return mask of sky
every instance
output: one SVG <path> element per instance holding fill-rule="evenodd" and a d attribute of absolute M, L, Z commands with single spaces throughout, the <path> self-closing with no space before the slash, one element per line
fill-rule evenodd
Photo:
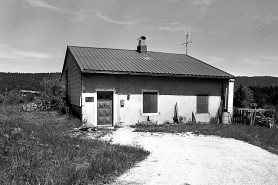
<path fill-rule="evenodd" d="M 278 0 L 272 0 L 77 0 L 0 0 L 0 72 L 40 73 L 45 72 L 61 72 L 66 52 L 67 45 L 136 50 L 138 43 L 138 37 L 146 36 L 146 43 L 149 51 L 184 54 L 186 50 L 185 45 L 181 45 L 185 42 L 185 33 L 189 32 L 189 41 L 193 41 L 188 46 L 188 55 L 198 59 L 236 76 L 278 76 Z"/>

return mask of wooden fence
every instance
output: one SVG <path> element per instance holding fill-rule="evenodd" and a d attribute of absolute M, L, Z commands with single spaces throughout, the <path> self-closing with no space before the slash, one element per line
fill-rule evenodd
<path fill-rule="evenodd" d="M 252 125 L 256 124 L 263 125 L 267 126 L 272 127 L 272 126 L 274 122 L 274 115 L 273 113 L 272 117 L 267 117 L 262 114 L 266 111 L 268 110 L 264 109 L 234 109 L 233 116 L 232 120 L 233 124 L 243 124 Z"/>
<path fill-rule="evenodd" d="M 249 117 L 250 113 L 249 110 L 237 109 L 235 109 L 233 113 L 233 124 L 246 124 L 250 123 Z"/>

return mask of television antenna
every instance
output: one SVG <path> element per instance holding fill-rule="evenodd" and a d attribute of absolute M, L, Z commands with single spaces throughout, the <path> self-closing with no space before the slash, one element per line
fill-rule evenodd
<path fill-rule="evenodd" d="M 188 52 L 188 44 L 193 42 L 191 41 L 189 41 L 189 35 L 187 30 L 186 38 L 185 36 L 186 42 L 181 45 L 185 45 L 186 47 L 186 56 Z"/>

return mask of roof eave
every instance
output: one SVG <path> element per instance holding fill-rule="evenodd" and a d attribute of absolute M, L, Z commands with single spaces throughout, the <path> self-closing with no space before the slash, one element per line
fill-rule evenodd
<path fill-rule="evenodd" d="M 221 76 L 199 75 L 181 74 L 162 73 L 151 73 L 137 72 L 121 71 L 123 72 L 117 71 L 101 71 L 95 70 L 83 69 L 82 68 L 81 73 L 86 74 L 107 74 L 124 75 L 130 75 L 147 76 L 157 76 L 174 77 L 181 77 L 198 78 L 203 78 L 220 79 L 235 79 L 235 77 L 231 75 L 232 76 Z"/>

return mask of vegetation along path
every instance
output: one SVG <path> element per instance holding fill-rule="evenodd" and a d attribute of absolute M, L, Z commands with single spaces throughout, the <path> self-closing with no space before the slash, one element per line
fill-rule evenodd
<path fill-rule="evenodd" d="M 165 133 L 133 132 L 133 128 L 125 127 L 117 130 L 112 135 L 108 135 L 102 138 L 119 144 L 141 146 L 145 149 L 151 152 L 150 156 L 145 160 L 141 162 L 118 178 L 112 185 L 143 184 L 181 184 L 185 185 L 226 184 L 278 184 L 278 155 L 273 154 L 258 147 L 233 139 L 222 138 L 213 136 L 194 135 L 189 133 L 173 134 Z"/>

